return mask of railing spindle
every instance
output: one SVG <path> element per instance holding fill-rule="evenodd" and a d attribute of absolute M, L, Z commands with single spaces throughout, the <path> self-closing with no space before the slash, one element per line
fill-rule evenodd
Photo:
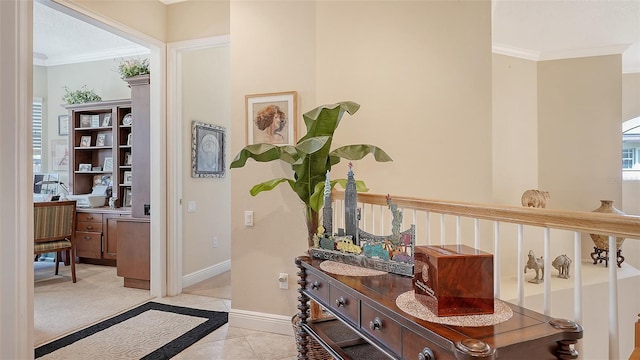
<path fill-rule="evenodd" d="M 544 250 L 543 263 L 544 273 L 543 277 L 544 289 L 544 314 L 550 316 L 551 314 L 551 271 L 550 248 L 550 230 L 547 226 L 544 229 Z"/>
<path fill-rule="evenodd" d="M 499 222 L 495 220 L 494 225 L 494 295 L 496 298 L 500 298 L 500 263 L 499 240 Z"/>
<path fill-rule="evenodd" d="M 618 318 L 617 273 L 617 251 L 616 236 L 608 236 L 609 248 L 608 255 L 609 257 L 608 261 L 609 279 L 609 359 L 620 359 L 618 346 L 619 342 L 618 323 Z"/>
<path fill-rule="evenodd" d="M 524 255 L 523 242 L 523 224 L 518 224 L 517 228 L 518 232 L 517 239 L 517 269 L 524 269 L 524 263 L 523 259 Z M 523 307 L 524 307 L 524 271 L 517 271 L 517 305 Z"/>

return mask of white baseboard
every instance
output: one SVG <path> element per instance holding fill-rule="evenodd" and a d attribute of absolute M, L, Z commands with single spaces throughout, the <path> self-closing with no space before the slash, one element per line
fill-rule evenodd
<path fill-rule="evenodd" d="M 293 336 L 293 329 L 291 320 L 291 316 L 276 315 L 272 314 L 254 312 L 250 311 L 234 309 L 232 308 L 229 313 L 229 325 L 235 327 L 259 331 L 270 332 L 285 335 Z"/>
<path fill-rule="evenodd" d="M 208 279 L 215 276 L 231 270 L 231 260 L 227 260 L 222 262 L 201 270 L 184 276 L 182 278 L 182 288 L 184 288 L 197 283 Z"/>

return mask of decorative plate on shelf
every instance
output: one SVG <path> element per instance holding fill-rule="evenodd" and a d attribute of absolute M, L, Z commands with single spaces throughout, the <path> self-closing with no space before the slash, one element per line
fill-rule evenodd
<path fill-rule="evenodd" d="M 122 124 L 125 125 L 132 125 L 132 115 L 130 112 L 123 117 Z"/>

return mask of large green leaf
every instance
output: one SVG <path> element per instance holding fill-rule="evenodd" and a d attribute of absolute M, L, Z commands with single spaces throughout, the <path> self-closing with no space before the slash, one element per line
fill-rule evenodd
<path fill-rule="evenodd" d="M 285 178 L 277 178 L 258 184 L 254 185 L 250 190 L 250 195 L 255 196 L 259 193 L 263 191 L 269 191 L 273 189 L 279 185 L 280 183 L 287 182 L 292 186 L 294 180 L 289 179 Z"/>
<path fill-rule="evenodd" d="M 387 162 L 392 160 L 388 154 L 381 149 L 376 146 L 364 144 L 358 144 L 354 145 L 346 145 L 331 151 L 330 156 L 335 156 L 346 159 L 351 160 L 359 160 L 363 158 L 367 155 L 371 153 L 374 157 L 376 161 L 381 162 Z"/>
<path fill-rule="evenodd" d="M 325 185 L 323 181 L 322 183 L 317 184 L 312 195 L 311 195 L 309 204 L 312 209 L 317 212 L 323 207 L 324 203 L 324 187 Z M 335 179 L 330 181 L 330 189 L 332 190 L 337 183 L 344 189 L 346 189 L 346 185 L 347 179 Z M 369 190 L 364 182 L 360 180 L 356 180 L 356 190 L 359 192 L 366 192 Z"/>

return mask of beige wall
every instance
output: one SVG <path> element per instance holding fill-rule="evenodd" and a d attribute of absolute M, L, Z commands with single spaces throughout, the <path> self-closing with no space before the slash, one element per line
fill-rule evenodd
<path fill-rule="evenodd" d="M 213 36 L 229 34 L 229 1 L 186 1 L 172 4 L 167 6 L 166 41 L 167 43 Z"/>
<path fill-rule="evenodd" d="M 622 74 L 622 100 L 623 108 L 622 120 L 625 121 L 640 116 L 640 73 Z"/>
<path fill-rule="evenodd" d="M 474 201 L 488 201 L 491 193 L 491 83 L 490 2 L 231 2 L 232 60 L 232 146 L 235 154 L 244 144 L 244 94 L 293 90 L 299 91 L 301 113 L 322 104 L 345 100 L 357 101 L 362 107 L 355 116 L 345 115 L 336 134 L 334 147 L 350 143 L 372 143 L 385 149 L 395 161 L 391 163 L 378 163 L 369 159 L 356 162 L 354 169 L 357 178 L 365 180 L 373 192 Z M 245 168 L 232 170 L 232 281 L 234 309 L 289 315 L 295 313 L 295 290 L 284 292 L 277 287 L 277 274 L 283 271 L 295 275 L 293 259 L 305 251 L 306 241 L 302 205 L 286 185 L 252 198 L 247 192 L 253 184 L 276 177 L 291 175 L 288 166 L 274 163 L 260 164 L 251 161 Z M 255 227 L 246 229 L 242 223 L 243 210 L 255 210 Z M 347 165 L 342 163 L 332 170 L 332 178 L 345 177 Z M 261 297 L 247 296 L 247 287 Z"/>
<path fill-rule="evenodd" d="M 183 188 L 183 275 L 189 275 L 230 259 L 231 255 L 230 210 L 229 212 L 231 180 L 228 168 L 223 178 L 191 178 L 192 162 L 191 158 L 192 130 L 192 120 L 226 128 L 228 138 L 231 125 L 230 104 L 230 93 L 229 46 L 185 52 L 182 57 L 182 108 L 183 130 L 182 138 L 183 148 L 182 158 L 183 164 L 182 174 Z M 187 212 L 187 205 L 189 201 L 196 201 L 196 212 Z M 218 238 L 219 247 L 213 248 L 213 236 Z M 229 162 L 228 143 L 225 163 L 227 167 Z"/>
<path fill-rule="evenodd" d="M 285 184 L 272 191 L 251 198 L 249 190 L 252 185 L 269 179 L 291 175 L 290 167 L 283 163 L 256 163 L 251 160 L 247 167 L 230 170 L 231 181 L 232 293 L 234 309 L 292 316 L 296 303 L 294 258 L 306 250 L 305 223 L 302 203 Z M 316 62 L 316 24 L 315 4 L 311 2 L 241 2 L 231 3 L 231 100 L 232 118 L 230 150 L 232 158 L 245 144 L 245 95 L 250 94 L 295 90 L 299 92 L 299 109 L 308 109 L 315 104 Z M 289 291 L 278 290 L 277 279 L 280 272 L 290 273 Z M 243 224 L 243 214 L 245 210 L 253 210 L 255 227 L 245 228 Z M 298 122 L 299 128 L 303 123 L 299 117 Z"/>
<path fill-rule="evenodd" d="M 111 19 L 119 23 L 124 24 L 133 29 L 149 36 L 155 39 L 166 42 L 167 24 L 167 7 L 161 1 L 135 0 L 120 1 L 104 0 L 57 0 L 62 3 L 69 2 L 81 7 L 91 12 L 96 13 Z M 189 22 L 184 23 L 189 25 Z"/>

